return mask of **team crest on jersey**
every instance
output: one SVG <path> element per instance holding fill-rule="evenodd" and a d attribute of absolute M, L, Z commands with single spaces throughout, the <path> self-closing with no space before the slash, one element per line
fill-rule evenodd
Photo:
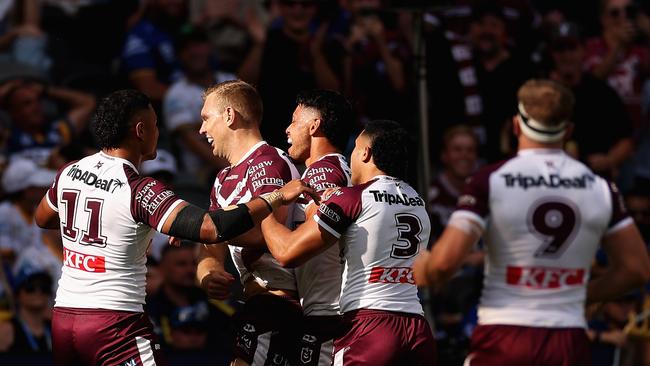
<path fill-rule="evenodd" d="M 312 349 L 306 347 L 302 347 L 301 352 L 301 361 L 303 364 L 307 364 L 311 362 L 312 361 L 313 351 Z"/>

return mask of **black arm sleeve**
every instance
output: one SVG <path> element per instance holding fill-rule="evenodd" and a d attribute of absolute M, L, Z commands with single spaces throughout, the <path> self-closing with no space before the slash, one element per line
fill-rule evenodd
<path fill-rule="evenodd" d="M 234 208 L 229 207 L 225 209 L 220 209 L 209 213 L 218 231 L 218 242 L 226 241 L 244 233 L 254 227 L 254 223 L 250 214 L 247 206 L 243 204 L 239 204 Z"/>
<path fill-rule="evenodd" d="M 189 204 L 181 210 L 178 213 L 171 226 L 168 235 L 197 242 L 201 242 L 201 228 L 206 211 L 196 206 Z"/>

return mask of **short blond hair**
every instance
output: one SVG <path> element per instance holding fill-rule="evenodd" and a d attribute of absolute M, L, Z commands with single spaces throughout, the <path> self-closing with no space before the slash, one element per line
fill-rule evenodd
<path fill-rule="evenodd" d="M 569 89 L 557 82 L 551 80 L 539 79 L 531 79 L 524 83 L 519 89 L 517 94 L 519 102 L 524 106 L 527 116 L 549 127 L 558 126 L 572 117 L 575 100 L 573 94 Z"/>
<path fill-rule="evenodd" d="M 210 95 L 215 94 L 217 100 L 216 107 L 220 113 L 224 108 L 228 107 L 232 108 L 241 115 L 245 122 L 259 125 L 262 119 L 263 107 L 261 98 L 256 89 L 251 85 L 241 80 L 231 80 L 210 86 L 203 94 L 203 100 L 207 99 Z"/>

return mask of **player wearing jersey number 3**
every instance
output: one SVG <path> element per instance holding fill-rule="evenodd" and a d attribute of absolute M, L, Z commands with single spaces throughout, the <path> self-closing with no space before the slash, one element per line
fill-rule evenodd
<path fill-rule="evenodd" d="M 58 365 L 80 364 L 89 365 L 153 365 L 161 363 L 159 347 L 155 342 L 151 323 L 143 312 L 145 295 L 146 251 L 155 230 L 182 238 L 209 243 L 225 241 L 246 231 L 275 208 L 288 203 L 303 193 L 314 193 L 297 180 L 268 197 L 209 213 L 180 199 L 156 179 L 138 176 L 138 168 L 141 162 L 155 157 L 158 133 L 155 113 L 146 95 L 133 90 L 122 90 L 110 94 L 99 106 L 94 119 L 94 129 L 101 151 L 60 168 L 53 184 L 37 208 L 35 219 L 39 226 L 52 229 L 60 228 L 63 241 L 64 261 L 57 291 L 52 323 L 54 363 Z"/>
<path fill-rule="evenodd" d="M 626 212 L 616 186 L 595 175 L 588 167 L 570 157 L 562 150 L 563 142 L 570 134 L 572 127 L 568 120 L 572 114 L 574 99 L 570 91 L 559 84 L 548 80 L 529 80 L 518 90 L 519 112 L 513 121 L 519 145 L 517 156 L 479 171 L 469 180 L 442 236 L 434 245 L 430 254 L 426 252 L 419 257 L 414 268 L 416 280 L 419 286 L 438 285 L 455 273 L 478 239 L 483 236 L 487 251 L 484 285 L 478 311 L 479 323 L 473 334 L 469 354 L 464 365 L 476 366 L 491 365 L 591 365 L 584 313 L 585 301 L 600 301 L 612 299 L 649 280 L 650 262 L 638 229 Z M 604 247 L 610 262 L 608 272 L 589 282 L 589 270 L 599 243 Z"/>
<path fill-rule="evenodd" d="M 423 200 L 414 189 L 401 179 L 405 174 L 409 141 L 407 132 L 394 121 L 371 121 L 357 138 L 351 157 L 352 180 L 353 186 L 340 188 L 324 199 L 316 213 L 294 231 L 289 230 L 270 216 L 262 224 L 264 237 L 271 252 L 283 265 L 293 267 L 301 265 L 338 242 L 344 262 L 339 310 L 343 313 L 343 331 L 334 341 L 334 365 L 433 365 L 435 360 L 435 346 L 431 331 L 424 317 L 411 271 L 415 256 L 426 247 L 430 233 L 430 224 Z"/>

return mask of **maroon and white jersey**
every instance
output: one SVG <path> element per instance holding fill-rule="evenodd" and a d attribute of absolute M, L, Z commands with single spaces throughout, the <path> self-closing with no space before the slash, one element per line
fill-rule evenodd
<path fill-rule="evenodd" d="M 333 245 L 324 252 L 311 259 L 295 270 L 297 285 L 303 311 L 305 315 L 324 316 L 337 315 L 339 311 L 339 300 L 341 285 L 342 266 L 338 245 Z M 340 154 L 328 154 L 309 165 L 303 174 L 301 179 L 311 186 L 318 192 L 323 192 L 326 188 L 341 187 L 348 187 L 351 183 L 351 172 L 344 156 Z M 295 226 L 305 221 L 305 207 L 313 201 L 310 196 L 308 200 L 299 200 L 294 214 Z"/>
<path fill-rule="evenodd" d="M 465 192 L 459 199 L 459 208 L 451 218 L 464 217 L 479 223 L 485 229 L 484 236 L 486 248 L 485 279 L 479 310 L 479 324 L 499 324 L 541 327 L 585 327 L 584 306 L 590 267 L 602 236 L 632 224 L 632 219 L 627 215 L 617 188 L 592 172 L 583 164 L 573 159 L 559 149 L 526 149 L 510 160 L 487 167 L 476 173 L 467 183 Z"/>
<path fill-rule="evenodd" d="M 430 233 L 430 224 L 424 201 L 412 187 L 403 181 L 392 177 L 380 175 L 363 184 L 339 189 L 322 202 L 317 213 L 314 217 L 320 226 L 338 238 L 344 260 L 344 265 L 340 303 L 341 312 L 345 313 L 360 308 L 424 314 L 419 300 L 412 271 L 413 262 L 418 253 L 426 248 Z"/>
<path fill-rule="evenodd" d="M 288 157 L 284 152 L 261 141 L 250 149 L 239 162 L 220 171 L 215 180 L 211 195 L 210 210 L 213 210 L 250 201 L 254 197 L 279 189 L 291 180 L 299 178 L 299 173 Z M 252 278 L 265 288 L 295 290 L 296 286 L 293 270 L 282 267 L 270 253 L 229 245 L 231 255 L 240 275 L 242 284 Z M 290 205 L 287 224 L 293 224 L 292 213 L 295 209 Z"/>
<path fill-rule="evenodd" d="M 146 251 L 155 229 L 160 231 L 167 217 L 182 200 L 160 182 L 150 177 L 140 177 L 136 168 L 129 161 L 100 152 L 67 165 L 61 169 L 46 196 L 48 205 L 59 214 L 64 254 L 64 262 L 55 301 L 55 307 L 90 308 L 142 312 L 145 298 Z"/>

